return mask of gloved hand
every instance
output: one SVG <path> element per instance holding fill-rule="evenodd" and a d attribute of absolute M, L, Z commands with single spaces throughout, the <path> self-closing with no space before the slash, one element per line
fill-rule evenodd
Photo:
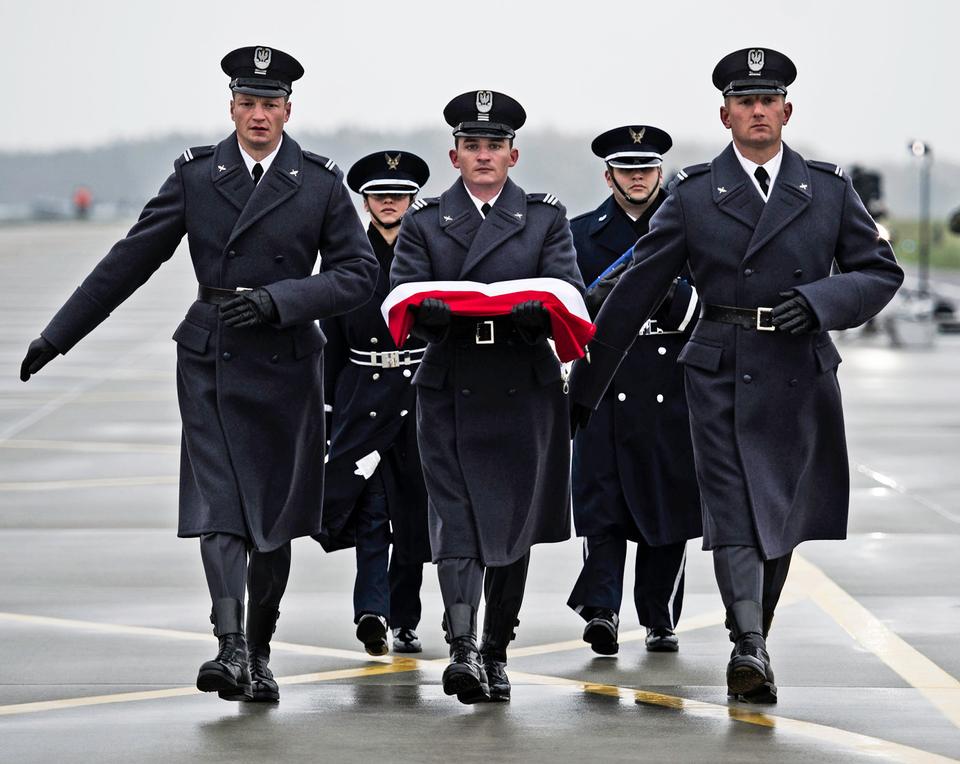
<path fill-rule="evenodd" d="M 603 303 L 609 295 L 618 282 L 620 277 L 630 264 L 629 261 L 623 261 L 616 266 L 584 294 L 584 301 L 591 319 L 595 319 L 601 308 Z"/>
<path fill-rule="evenodd" d="M 511 319 L 522 338 L 529 344 L 535 344 L 548 336 L 550 329 L 550 317 L 540 300 L 530 300 L 521 303 L 515 304 L 511 310 Z"/>
<path fill-rule="evenodd" d="M 276 306 L 267 290 L 258 287 L 251 290 L 241 292 L 235 297 L 220 305 L 220 315 L 226 326 L 237 328 L 249 327 L 265 323 L 275 323 L 279 317 Z"/>
<path fill-rule="evenodd" d="M 427 342 L 441 342 L 446 338 L 451 322 L 451 310 L 447 303 L 437 298 L 425 298 L 416 310 L 416 319 L 411 334 L 415 337 Z"/>
<path fill-rule="evenodd" d="M 25 357 L 21 364 L 20 375 L 21 381 L 25 382 L 29 380 L 30 376 L 36 373 L 61 353 L 49 342 L 41 336 L 31 342 Z"/>
<path fill-rule="evenodd" d="M 593 412 L 589 407 L 571 400 L 570 407 L 570 434 L 572 439 L 575 435 L 578 429 L 585 429 Z"/>
<path fill-rule="evenodd" d="M 814 332 L 818 330 L 818 323 L 812 309 L 806 299 L 794 290 L 789 290 L 778 294 L 785 300 L 773 308 L 771 315 L 771 322 L 780 331 L 796 335 Z"/>

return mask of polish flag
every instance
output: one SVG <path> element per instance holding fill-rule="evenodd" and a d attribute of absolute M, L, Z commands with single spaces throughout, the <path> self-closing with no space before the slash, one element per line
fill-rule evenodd
<path fill-rule="evenodd" d="M 469 281 L 433 281 L 404 283 L 393 289 L 382 304 L 381 311 L 397 347 L 401 347 L 407 338 L 415 320 L 415 314 L 409 308 L 419 306 L 427 297 L 441 299 L 449 305 L 453 315 L 473 317 L 480 319 L 509 314 L 514 305 L 531 300 L 540 300 L 550 315 L 551 327 L 558 357 L 563 362 L 573 361 L 584 356 L 584 348 L 594 335 L 596 328 L 591 322 L 580 292 L 572 285 L 557 278 L 533 278 L 504 281 L 489 284 Z"/>

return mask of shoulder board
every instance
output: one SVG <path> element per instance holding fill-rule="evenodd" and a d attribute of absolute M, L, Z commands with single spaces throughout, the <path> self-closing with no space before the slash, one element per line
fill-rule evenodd
<path fill-rule="evenodd" d="M 834 163 L 811 160 L 806 160 L 806 164 L 810 167 L 816 169 L 835 175 L 840 178 L 844 178 L 844 172 L 842 168 Z"/>
<path fill-rule="evenodd" d="M 539 202 L 557 207 L 560 203 L 558 197 L 551 193 L 535 193 L 531 194 L 527 194 L 527 202 Z"/>
<path fill-rule="evenodd" d="M 332 159 L 319 155 L 307 150 L 303 150 L 303 156 L 307 159 L 316 163 L 322 166 L 333 174 L 337 174 L 340 171 L 336 164 Z"/>
<path fill-rule="evenodd" d="M 178 157 L 177 162 L 181 164 L 187 163 L 195 159 L 200 157 L 212 155 L 216 147 L 215 145 L 205 145 L 203 146 L 193 147 L 185 149 L 183 153 Z"/>
<path fill-rule="evenodd" d="M 409 213 L 415 213 L 429 206 L 439 205 L 439 197 L 429 197 L 427 198 L 417 198 L 409 208 Z"/>
<path fill-rule="evenodd" d="M 680 183 L 684 181 L 689 177 L 705 173 L 710 169 L 710 162 L 693 165 L 682 169 L 677 174 L 675 178 L 675 183 Z"/>

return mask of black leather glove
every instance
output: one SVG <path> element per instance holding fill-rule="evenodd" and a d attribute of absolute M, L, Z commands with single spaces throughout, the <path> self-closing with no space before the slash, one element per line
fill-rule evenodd
<path fill-rule="evenodd" d="M 521 303 L 515 304 L 511 310 L 511 318 L 519 334 L 529 344 L 535 344 L 548 336 L 550 329 L 550 317 L 540 300 L 530 300 Z"/>
<path fill-rule="evenodd" d="M 449 331 L 451 320 L 451 311 L 448 304 L 437 298 L 425 298 L 416 311 L 416 319 L 411 334 L 415 337 L 427 342 L 442 342 L 446 337 Z"/>
<path fill-rule="evenodd" d="M 601 308 L 603 303 L 609 295 L 618 282 L 620 277 L 630 264 L 628 260 L 620 263 L 587 291 L 584 296 L 584 301 L 591 319 L 595 319 Z"/>
<path fill-rule="evenodd" d="M 225 325 L 236 328 L 250 327 L 264 323 L 275 323 L 279 317 L 276 306 L 268 292 L 262 288 L 255 288 L 241 293 L 220 305 L 220 314 Z"/>
<path fill-rule="evenodd" d="M 806 299 L 794 290 L 779 293 L 779 297 L 787 298 L 772 309 L 771 322 L 780 331 L 796 335 L 814 332 L 818 330 L 818 323 L 812 309 Z"/>
<path fill-rule="evenodd" d="M 570 409 L 570 434 L 572 439 L 575 435 L 578 429 L 585 429 L 593 412 L 589 407 L 571 400 Z"/>
<path fill-rule="evenodd" d="M 31 342 L 29 346 L 25 357 L 21 364 L 20 375 L 20 379 L 24 382 L 28 381 L 31 376 L 36 373 L 61 353 L 49 342 L 41 336 Z"/>

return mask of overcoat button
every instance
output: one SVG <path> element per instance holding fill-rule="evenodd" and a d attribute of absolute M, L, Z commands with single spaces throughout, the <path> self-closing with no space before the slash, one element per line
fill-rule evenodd
<path fill-rule="evenodd" d="M 407 416 L 408 412 L 408 410 L 405 409 L 400 411 L 400 416 L 403 417 Z"/>
<path fill-rule="evenodd" d="M 402 373 L 404 377 L 409 378 L 413 375 L 409 369 L 404 369 Z"/>
<path fill-rule="evenodd" d="M 802 269 L 796 269 L 793 273 L 794 277 L 798 278 L 802 276 Z"/>
<path fill-rule="evenodd" d="M 229 352 L 224 352 L 222 355 L 222 360 L 227 361 L 231 360 L 232 356 L 233 355 Z"/>
<path fill-rule="evenodd" d="M 235 250 L 229 250 L 227 254 L 228 258 L 233 258 L 237 256 L 237 254 Z"/>
<path fill-rule="evenodd" d="M 372 380 L 376 381 L 377 380 L 380 378 L 380 373 L 376 372 L 375 371 L 372 375 Z"/>
<path fill-rule="evenodd" d="M 748 268 L 744 270 L 744 274 L 747 278 L 748 277 L 752 276 L 754 271 L 752 269 Z"/>
<path fill-rule="evenodd" d="M 666 353 L 666 348 L 664 347 L 659 347 L 658 349 L 658 353 L 661 355 L 665 355 Z"/>
<path fill-rule="evenodd" d="M 744 382 L 748 384 L 752 382 L 752 376 L 749 374 L 744 374 L 742 378 Z"/>
<path fill-rule="evenodd" d="M 626 394 L 621 392 L 617 396 L 618 401 L 622 402 L 626 400 Z"/>
<path fill-rule="evenodd" d="M 793 387 L 797 386 L 798 382 L 798 380 L 796 379 L 792 379 L 789 381 L 789 385 L 792 387 Z"/>
<path fill-rule="evenodd" d="M 466 397 L 470 395 L 471 394 L 471 390 L 465 388 L 461 390 L 461 394 Z"/>
<path fill-rule="evenodd" d="M 274 262 L 279 263 L 283 262 L 285 258 L 284 257 L 283 255 L 276 255 L 274 258 Z"/>
<path fill-rule="evenodd" d="M 378 344 L 378 338 L 376 337 L 371 337 L 370 342 L 370 343 L 374 345 Z"/>
<path fill-rule="evenodd" d="M 373 411 L 369 412 L 369 417 L 372 418 L 376 418 L 377 414 L 377 412 L 376 411 Z"/>
<path fill-rule="evenodd" d="M 270 360 L 272 361 L 270 362 L 275 364 L 278 363 L 279 359 L 279 355 L 273 355 Z"/>
<path fill-rule="evenodd" d="M 656 398 L 658 403 L 662 403 L 664 401 L 664 397 L 662 394 L 658 394 Z"/>
<path fill-rule="evenodd" d="M 512 396 L 516 394 L 517 393 L 517 389 L 515 388 L 511 388 L 507 390 L 508 395 Z"/>

